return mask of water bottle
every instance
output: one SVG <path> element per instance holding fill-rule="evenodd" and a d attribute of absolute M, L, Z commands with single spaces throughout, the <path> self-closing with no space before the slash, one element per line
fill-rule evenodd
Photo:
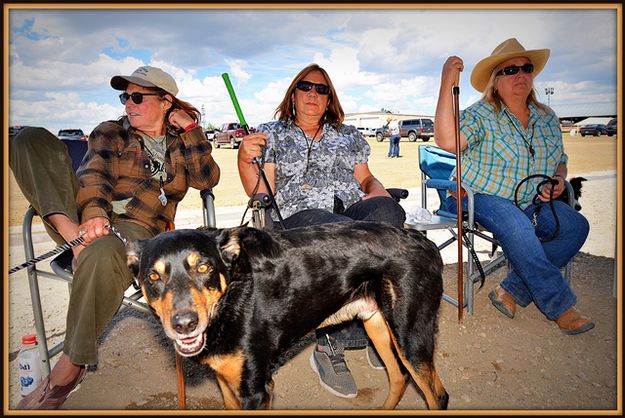
<path fill-rule="evenodd" d="M 32 392 L 39 384 L 41 380 L 41 363 L 39 351 L 37 344 L 37 340 L 36 335 L 24 335 L 22 338 L 22 346 L 17 357 L 19 370 L 20 390 L 22 396 L 25 396 Z"/>
<path fill-rule="evenodd" d="M 407 221 L 414 224 L 421 223 L 430 223 L 432 220 L 432 214 L 425 208 L 417 207 L 413 213 L 408 213 L 407 217 Z"/>

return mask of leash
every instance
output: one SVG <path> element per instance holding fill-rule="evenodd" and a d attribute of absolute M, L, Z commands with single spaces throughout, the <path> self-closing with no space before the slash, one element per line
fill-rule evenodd
<path fill-rule="evenodd" d="M 79 237 L 63 245 L 59 246 L 52 250 L 37 257 L 31 259 L 21 264 L 10 269 L 8 273 L 9 275 L 28 267 L 32 266 L 39 262 L 70 249 L 76 246 L 81 245 L 84 241 L 84 237 L 80 236 Z M 115 235 L 126 245 L 127 240 L 121 236 L 121 234 L 112 226 L 110 225 L 106 227 Z"/>
<path fill-rule="evenodd" d="M 522 184 L 534 178 L 541 178 L 545 179 L 537 184 L 536 189 L 536 193 L 532 200 L 532 202 L 536 207 L 533 212 L 531 221 L 533 226 L 536 227 L 538 222 L 538 216 L 542 207 L 539 203 L 545 203 L 540 201 L 539 197 L 542 193 L 541 190 L 545 185 L 550 184 L 552 185 L 549 198 L 549 205 L 553 214 L 556 224 L 556 228 L 554 232 L 550 237 L 544 238 L 539 237 L 539 242 L 548 242 L 553 240 L 559 235 L 560 229 L 560 222 L 554 207 L 554 197 L 553 199 L 554 187 L 559 183 L 556 179 L 543 174 L 534 174 L 526 177 L 516 186 L 514 197 L 514 204 L 521 210 L 523 210 L 518 203 L 518 193 Z"/>
<path fill-rule="evenodd" d="M 463 260 L 463 253 L 462 249 L 463 245 L 461 237 L 464 237 L 463 228 L 462 194 L 461 171 L 460 123 L 459 108 L 459 97 L 460 91 L 459 82 L 460 74 L 458 73 L 456 80 L 452 89 L 455 132 L 456 170 L 456 187 L 458 196 L 457 201 L 456 213 L 457 217 L 458 243 L 457 253 L 458 263 L 457 285 L 458 299 L 458 321 L 460 324 L 463 320 L 464 303 Z"/>

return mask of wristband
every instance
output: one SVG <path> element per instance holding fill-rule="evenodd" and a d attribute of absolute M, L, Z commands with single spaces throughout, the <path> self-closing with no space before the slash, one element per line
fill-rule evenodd
<path fill-rule="evenodd" d="M 200 126 L 197 123 L 193 122 L 184 128 L 185 132 L 187 132 L 191 129 L 197 126 Z"/>
<path fill-rule="evenodd" d="M 563 179 L 564 179 L 564 177 L 558 174 L 554 174 L 553 177 L 556 178 L 554 177 L 559 177 Z"/>

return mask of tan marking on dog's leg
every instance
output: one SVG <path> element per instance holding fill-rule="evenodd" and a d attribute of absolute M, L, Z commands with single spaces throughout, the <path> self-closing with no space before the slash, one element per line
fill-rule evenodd
<path fill-rule="evenodd" d="M 220 374 L 216 373 L 218 384 L 222 394 L 225 409 L 233 410 L 234 409 L 241 409 L 241 405 L 239 399 L 235 393 L 226 381 Z"/>
<path fill-rule="evenodd" d="M 404 394 L 407 384 L 406 376 L 402 372 L 393 351 L 390 330 L 386 322 L 382 313 L 379 311 L 363 322 L 365 330 L 372 341 L 377 352 L 385 364 L 389 381 L 389 393 L 382 407 L 384 409 L 394 409 Z"/>
<path fill-rule="evenodd" d="M 239 351 L 228 355 L 220 355 L 208 357 L 201 362 L 210 366 L 215 372 L 217 376 L 223 379 L 223 384 L 218 380 L 224 399 L 224 404 L 227 409 L 241 409 L 240 398 L 236 395 L 240 388 L 242 370 L 245 360 L 243 353 Z"/>
<path fill-rule="evenodd" d="M 435 410 L 442 409 L 439 400 L 445 391 L 441 381 L 435 370 L 434 363 L 424 362 L 418 365 L 418 369 L 416 371 L 405 357 L 398 344 L 394 336 L 391 334 L 392 341 L 397 351 L 399 358 L 407 369 L 417 385 L 424 395 L 429 410 Z"/>
<path fill-rule="evenodd" d="M 268 400 L 266 405 L 266 409 L 271 409 L 273 394 L 275 383 L 275 382 L 272 376 L 267 386 L 268 396 Z"/>

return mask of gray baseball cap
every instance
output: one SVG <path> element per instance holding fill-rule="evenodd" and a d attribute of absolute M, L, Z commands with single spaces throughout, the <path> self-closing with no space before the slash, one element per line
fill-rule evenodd
<path fill-rule="evenodd" d="M 146 87 L 156 87 L 160 88 L 176 97 L 178 91 L 178 87 L 173 77 L 161 69 L 156 67 L 148 66 L 143 66 L 138 68 L 129 76 L 125 76 L 119 75 L 112 77 L 110 83 L 113 88 L 117 90 L 125 90 L 128 84 L 131 83 Z"/>

